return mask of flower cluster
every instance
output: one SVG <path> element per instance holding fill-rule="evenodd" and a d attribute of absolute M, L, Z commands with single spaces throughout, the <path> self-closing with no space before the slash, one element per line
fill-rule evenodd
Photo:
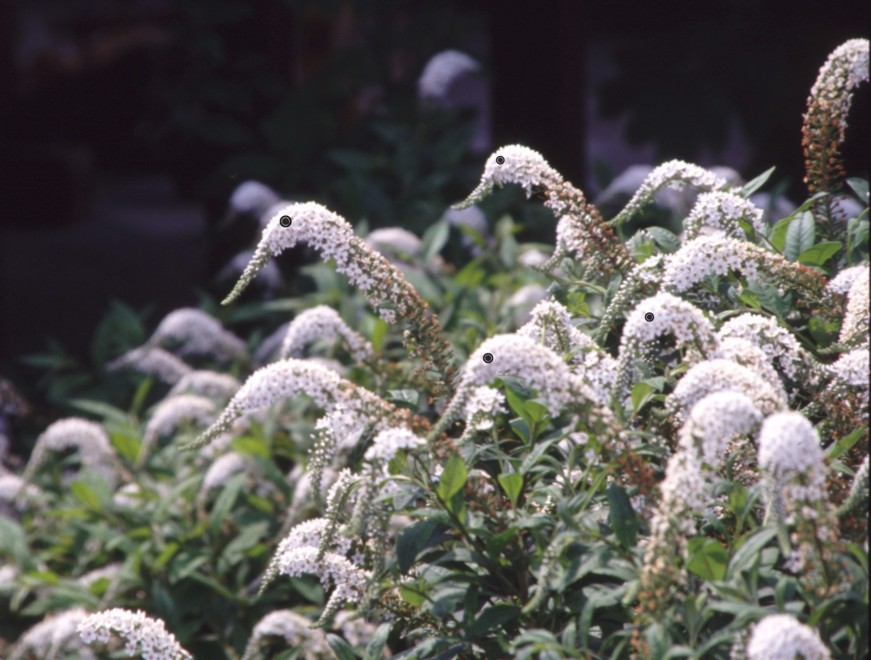
<path fill-rule="evenodd" d="M 716 191 L 701 193 L 684 224 L 685 238 L 691 240 L 706 232 L 721 232 L 731 238 L 743 239 L 747 234 L 738 221 L 746 221 L 757 235 L 764 235 L 765 225 L 763 221 L 763 211 L 750 201 L 731 191 Z"/>
<path fill-rule="evenodd" d="M 236 391 L 241 387 L 241 383 L 235 378 L 227 374 L 205 370 L 197 370 L 184 375 L 170 390 L 167 397 L 171 398 L 184 394 L 191 394 L 209 398 L 218 403 L 224 403 L 231 398 Z"/>
<path fill-rule="evenodd" d="M 642 300 L 653 296 L 661 286 L 662 280 L 662 270 L 666 260 L 666 255 L 657 254 L 634 266 L 622 281 L 616 293 L 603 314 L 594 336 L 599 342 L 603 341 L 616 323 Z"/>
<path fill-rule="evenodd" d="M 786 401 L 788 397 L 780 377 L 773 367 L 769 358 L 762 349 L 750 341 L 742 338 L 727 338 L 718 342 L 718 347 L 712 355 L 712 359 L 727 359 L 748 368 L 764 380 L 776 393 L 779 399 Z"/>
<path fill-rule="evenodd" d="M 300 653 L 298 657 L 302 660 L 315 660 L 333 655 L 323 630 L 312 628 L 312 621 L 304 616 L 288 609 L 274 610 L 265 616 L 255 625 L 241 660 L 255 660 L 263 656 L 264 647 L 270 637 L 281 637 L 289 647 L 297 649 Z"/>
<path fill-rule="evenodd" d="M 495 417 L 506 412 L 503 393 L 495 389 L 487 386 L 480 386 L 472 389 L 466 404 L 465 420 L 467 429 L 472 429 L 476 431 L 487 431 L 493 427 Z"/>
<path fill-rule="evenodd" d="M 866 266 L 855 278 L 848 292 L 846 310 L 840 333 L 839 342 L 850 347 L 863 343 L 867 345 L 869 336 L 869 285 L 869 276 L 871 272 Z"/>
<path fill-rule="evenodd" d="M 178 425 L 184 422 L 193 423 L 202 426 L 210 424 L 214 421 L 216 411 L 215 404 L 209 399 L 201 396 L 189 394 L 184 394 L 167 398 L 156 407 L 145 429 L 139 460 L 140 464 L 148 457 L 153 446 L 161 436 L 167 435 L 174 431 Z"/>
<path fill-rule="evenodd" d="M 147 375 L 156 377 L 168 384 L 175 384 L 183 377 L 193 371 L 191 367 L 171 353 L 161 348 L 147 346 L 143 346 L 127 352 L 107 365 L 108 371 L 115 371 L 128 368 Z"/>
<path fill-rule="evenodd" d="M 54 422 L 38 437 L 23 477 L 24 481 L 31 480 L 45 460 L 49 452 L 58 452 L 70 449 L 77 450 L 83 467 L 95 469 L 111 480 L 115 477 L 112 465 L 114 451 L 107 434 L 99 424 L 81 418 L 66 418 Z"/>
<path fill-rule="evenodd" d="M 234 190 L 229 201 L 230 212 L 237 214 L 246 214 L 256 217 L 264 224 L 270 217 L 269 212 L 272 208 L 281 203 L 281 198 L 274 190 L 262 183 L 252 180 L 240 183 Z"/>
<path fill-rule="evenodd" d="M 666 187 L 679 190 L 688 185 L 694 186 L 701 191 L 710 191 L 722 189 L 728 184 L 726 180 L 710 171 L 696 165 L 679 160 L 673 160 L 662 164 L 654 169 L 621 212 L 608 223 L 613 226 L 619 226 L 623 224 L 655 199 L 657 193 Z"/>
<path fill-rule="evenodd" d="M 418 93 L 420 98 L 424 100 L 439 100 L 445 96 L 454 82 L 463 76 L 477 71 L 481 68 L 477 61 L 466 54 L 455 50 L 445 50 L 431 57 L 427 63 L 418 81 Z"/>
<path fill-rule="evenodd" d="M 76 657 L 82 660 L 90 660 L 97 657 L 76 636 L 77 626 L 87 618 L 87 612 L 82 608 L 78 607 L 67 610 L 56 615 L 47 617 L 24 633 L 16 644 L 15 651 L 9 656 L 9 660 L 26 660 L 33 657 L 49 659 L 67 657 Z"/>
<path fill-rule="evenodd" d="M 148 345 L 172 349 L 182 357 L 195 356 L 209 356 L 221 361 L 239 359 L 246 355 L 245 344 L 238 338 L 224 329 L 219 322 L 201 310 L 193 308 L 182 308 L 169 313 L 160 323 L 148 341 Z"/>
<path fill-rule="evenodd" d="M 316 340 L 321 339 L 331 342 L 342 340 L 355 360 L 363 362 L 371 358 L 374 353 L 372 346 L 364 337 L 350 328 L 335 310 L 324 305 L 320 305 L 301 312 L 289 325 L 280 352 L 281 358 L 301 358 L 306 345 Z"/>
<path fill-rule="evenodd" d="M 826 287 L 828 291 L 835 294 L 846 295 L 850 290 L 857 279 L 858 278 L 868 273 L 869 268 L 867 264 L 864 264 L 843 269 L 834 277 L 829 282 Z"/>
<path fill-rule="evenodd" d="M 222 486 L 233 476 L 244 471 L 249 466 L 249 461 L 242 455 L 237 452 L 229 452 L 219 457 L 211 463 L 204 477 L 201 490 L 204 493 Z"/>
<path fill-rule="evenodd" d="M 87 616 L 78 624 L 77 629 L 82 640 L 89 644 L 98 641 L 102 643 L 108 642 L 113 632 L 125 639 L 125 653 L 129 655 L 140 654 L 145 658 L 153 660 L 181 660 L 193 658 L 178 642 L 173 634 L 166 630 L 165 623 L 161 620 L 148 617 L 140 610 L 134 612 L 119 608 L 114 608 Z"/>
<path fill-rule="evenodd" d="M 387 464 L 400 450 L 413 450 L 425 446 L 426 441 L 405 428 L 395 428 L 382 431 L 376 436 L 372 445 L 365 453 L 365 460 L 372 462 Z"/>
<path fill-rule="evenodd" d="M 748 660 L 794 660 L 799 657 L 805 660 L 828 660 L 832 656 L 815 630 L 802 624 L 789 614 L 773 614 L 765 617 L 754 626 L 746 650 Z"/>

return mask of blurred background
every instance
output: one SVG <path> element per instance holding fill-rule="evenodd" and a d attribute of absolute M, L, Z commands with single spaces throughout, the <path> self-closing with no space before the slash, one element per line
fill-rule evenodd
<path fill-rule="evenodd" d="M 319 201 L 369 229 L 397 224 L 420 234 L 475 185 L 490 149 L 518 142 L 539 150 L 560 172 L 594 198 L 626 167 L 674 158 L 734 168 L 746 181 L 776 164 L 771 185 L 797 204 L 804 198 L 800 128 L 809 90 L 829 52 L 846 39 L 868 35 L 868 2 L 847 0 L 836 3 L 741 0 L 705 4 L 681 2 L 635 3 L 544 0 L 535 3 L 429 0 L 0 0 L 0 374 L 22 370 L 21 356 L 45 349 L 49 338 L 80 359 L 92 358 L 94 332 L 116 299 L 154 323 L 168 310 L 226 294 L 231 283 L 216 278 L 225 263 L 259 233 L 256 204 L 228 213 L 228 201 L 239 183 L 260 180 L 286 199 Z M 467 53 L 481 66 L 435 99 L 422 99 L 418 82 L 430 57 L 449 48 Z M 868 90 L 856 96 L 845 154 L 850 175 L 868 176 Z M 553 224 L 528 205 L 523 212 L 530 240 L 553 241 Z M 491 221 L 523 195 L 508 189 L 484 207 Z M 281 264 L 292 275 L 295 256 Z M 111 338 L 111 322 L 100 330 Z"/>

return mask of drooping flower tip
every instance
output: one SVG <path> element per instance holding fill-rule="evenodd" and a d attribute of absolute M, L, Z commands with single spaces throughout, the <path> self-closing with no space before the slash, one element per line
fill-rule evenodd
<path fill-rule="evenodd" d="M 140 609 L 136 612 L 119 608 L 114 608 L 90 615 L 78 624 L 77 629 L 82 640 L 89 644 L 98 641 L 102 643 L 108 642 L 113 631 L 125 640 L 125 654 L 130 655 L 140 654 L 144 657 L 154 660 L 185 660 L 194 657 L 182 647 L 171 632 L 167 631 L 162 620 L 148 617 Z"/>
<path fill-rule="evenodd" d="M 451 207 L 456 210 L 462 210 L 484 199 L 494 188 L 514 183 L 522 186 L 528 197 L 532 194 L 533 187 L 555 185 L 562 181 L 562 177 L 551 167 L 540 153 L 524 145 L 508 145 L 497 150 L 488 158 L 479 184 L 466 200 Z"/>

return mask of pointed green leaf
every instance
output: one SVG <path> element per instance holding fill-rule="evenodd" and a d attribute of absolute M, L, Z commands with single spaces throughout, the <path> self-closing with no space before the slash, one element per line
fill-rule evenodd
<path fill-rule="evenodd" d="M 503 474 L 498 476 L 498 481 L 508 496 L 513 506 L 516 506 L 518 498 L 522 488 L 523 482 L 523 478 L 520 474 L 516 473 Z"/>
<path fill-rule="evenodd" d="M 821 266 L 832 257 L 839 252 L 842 247 L 842 243 L 835 241 L 829 241 L 825 242 L 821 242 L 813 246 L 801 253 L 798 257 L 798 262 L 803 264 L 815 266 Z"/>
<path fill-rule="evenodd" d="M 447 502 L 458 492 L 462 489 L 466 482 L 467 476 L 467 470 L 464 462 L 461 456 L 454 454 L 447 462 L 441 475 L 439 485 L 437 490 L 440 497 L 443 501 Z"/>
<path fill-rule="evenodd" d="M 774 166 L 770 168 L 744 185 L 738 193 L 740 195 L 746 199 L 762 187 L 768 180 L 776 169 Z"/>
<path fill-rule="evenodd" d="M 688 555 L 687 570 L 707 580 L 721 580 L 725 577 L 728 560 L 728 554 L 725 548 L 716 540 L 703 537 L 696 537 L 689 540 L 688 545 Z"/>
<path fill-rule="evenodd" d="M 637 539 L 638 525 L 637 517 L 627 493 L 622 487 L 613 484 L 607 488 L 607 496 L 609 504 L 609 515 L 611 527 L 621 545 L 626 549 L 634 547 Z"/>
<path fill-rule="evenodd" d="M 790 223 L 786 233 L 783 251 L 784 256 L 791 261 L 796 261 L 799 255 L 813 246 L 815 238 L 815 223 L 813 215 L 810 211 L 803 212 Z"/>

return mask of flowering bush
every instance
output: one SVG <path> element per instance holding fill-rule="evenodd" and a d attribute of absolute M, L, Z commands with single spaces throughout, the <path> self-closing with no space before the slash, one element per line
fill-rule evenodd
<path fill-rule="evenodd" d="M 106 382 L 120 382 L 121 406 L 76 396 L 64 403 L 77 416 L 56 421 L 41 433 L 23 474 L 0 472 L 0 604 L 11 657 L 92 657 L 103 649 L 154 658 L 323 657 L 862 658 L 868 655 L 868 414 L 869 296 L 867 181 L 847 181 L 865 208 L 856 218 L 837 218 L 830 203 L 841 190 L 832 164 L 808 162 L 812 198 L 770 227 L 749 197 L 766 183 L 766 174 L 741 187 L 695 165 L 673 160 L 653 170 L 623 211 L 609 221 L 534 150 L 512 144 L 489 156 L 480 184 L 462 207 L 482 200 L 496 188 L 517 184 L 557 216 L 553 253 L 523 260 L 538 247 L 517 244 L 510 218 L 463 232 L 475 249 L 465 265 L 435 259 L 460 215 L 448 213 L 422 241 L 402 230 L 360 238 L 345 218 L 317 203 L 283 203 L 271 210 L 259 243 L 222 309 L 176 311 L 106 364 Z M 854 86 L 867 78 L 868 40 L 853 40 L 833 53 L 812 93 L 805 132 L 808 159 L 830 156 L 825 111 L 842 127 Z M 307 270 L 320 288 L 307 297 L 243 305 L 235 301 L 268 263 L 299 242 L 313 247 L 325 262 Z M 700 192 L 681 236 L 656 228 L 622 234 L 662 188 L 689 186 Z M 277 310 L 295 317 L 275 330 Z M 428 95 L 446 83 L 432 73 Z"/>

